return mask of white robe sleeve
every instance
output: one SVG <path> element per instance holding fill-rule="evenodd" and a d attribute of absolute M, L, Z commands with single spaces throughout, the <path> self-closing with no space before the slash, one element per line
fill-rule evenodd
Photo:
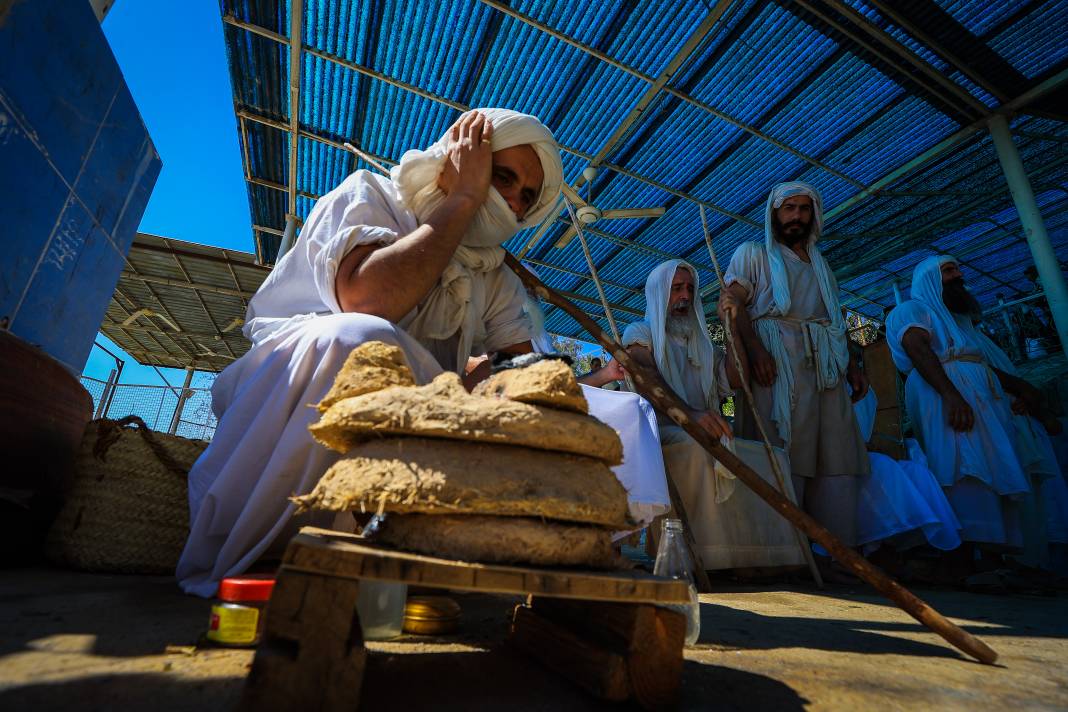
<path fill-rule="evenodd" d="M 622 346 L 627 347 L 634 345 L 639 345 L 647 348 L 653 350 L 653 342 L 650 327 L 643 321 L 637 321 L 628 325 L 624 331 L 622 338 Z"/>
<path fill-rule="evenodd" d="M 913 365 L 902 344 L 902 340 L 906 332 L 911 328 L 919 328 L 930 333 L 935 333 L 930 312 L 923 304 L 915 300 L 906 300 L 891 311 L 886 320 L 887 337 L 893 359 L 898 369 L 907 373 L 913 369 Z"/>
<path fill-rule="evenodd" d="M 367 171 L 361 171 L 349 179 L 326 199 L 321 199 L 309 217 L 306 230 L 301 233 L 301 242 L 306 242 L 306 248 L 301 256 L 308 260 L 320 299 L 334 313 L 342 311 L 336 297 L 336 276 L 339 263 L 354 247 L 372 244 L 389 245 L 401 237 L 396 231 L 382 225 L 397 224 L 390 205 L 373 176 L 362 176 Z"/>
<path fill-rule="evenodd" d="M 729 287 L 733 284 L 738 284 L 743 287 L 746 293 L 747 304 L 752 302 L 754 294 L 754 285 L 758 283 L 760 279 L 758 272 L 760 268 L 759 253 L 763 246 L 753 242 L 744 242 L 735 250 L 724 276 L 725 285 Z"/>
<path fill-rule="evenodd" d="M 486 275 L 486 309 L 484 315 L 484 321 L 486 332 L 483 351 L 490 352 L 531 340 L 531 323 L 523 308 L 525 301 L 525 292 L 522 282 L 510 269 L 503 266 Z"/>

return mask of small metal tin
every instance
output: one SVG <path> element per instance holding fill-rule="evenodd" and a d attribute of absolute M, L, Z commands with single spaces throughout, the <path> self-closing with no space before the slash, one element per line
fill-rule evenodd
<path fill-rule="evenodd" d="M 418 635 L 445 635 L 453 632 L 459 627 L 461 611 L 460 606 L 451 598 L 444 596 L 413 596 L 408 598 L 404 613 L 403 632 Z"/>

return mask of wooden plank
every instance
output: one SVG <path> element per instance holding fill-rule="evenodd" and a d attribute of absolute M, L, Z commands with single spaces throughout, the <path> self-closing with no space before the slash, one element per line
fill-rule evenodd
<path fill-rule="evenodd" d="M 518 607 L 514 617 L 510 640 L 531 655 L 559 673 L 597 695 L 612 700 L 632 698 L 645 709 L 662 709 L 672 706 L 676 700 L 681 679 L 686 622 L 681 613 L 650 605 L 579 601 L 534 597 L 529 607 Z"/>
<path fill-rule="evenodd" d="M 464 562 L 387 549 L 370 543 L 358 536 L 305 526 L 290 542 L 283 560 L 283 567 L 289 571 L 328 575 L 348 579 L 372 579 L 399 582 L 422 586 L 506 594 L 529 594 L 589 600 L 641 603 L 684 603 L 689 601 L 688 585 L 684 582 L 658 578 L 641 571 L 625 570 L 606 572 L 566 569 L 535 568 Z"/>
<path fill-rule="evenodd" d="M 611 701 L 622 702 L 630 698 L 630 687 L 625 657 L 621 654 L 596 645 L 566 627 L 541 616 L 527 606 L 518 606 L 515 612 L 509 641 L 553 671 L 565 677 L 597 697 Z"/>
<path fill-rule="evenodd" d="M 257 651 L 238 709 L 253 712 L 300 709 L 322 710 L 326 712 L 355 710 L 358 706 L 366 658 L 356 606 L 359 582 L 290 571 L 283 568 L 279 573 L 268 609 L 264 639 Z"/>

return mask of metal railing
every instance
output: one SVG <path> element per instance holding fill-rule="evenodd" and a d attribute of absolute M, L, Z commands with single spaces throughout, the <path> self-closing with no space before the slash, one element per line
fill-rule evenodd
<path fill-rule="evenodd" d="M 152 429 L 164 432 L 168 431 L 178 405 L 180 389 L 159 385 L 117 384 L 82 375 L 80 381 L 93 398 L 94 418 L 104 418 L 119 419 L 128 415 L 137 415 Z M 210 440 L 214 433 L 217 423 L 211 408 L 211 394 L 209 388 L 187 388 L 185 392 L 185 400 L 175 434 L 192 439 Z"/>

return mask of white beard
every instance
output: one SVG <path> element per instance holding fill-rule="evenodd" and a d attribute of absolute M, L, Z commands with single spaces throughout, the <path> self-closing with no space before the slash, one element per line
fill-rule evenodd
<path fill-rule="evenodd" d="M 486 201 L 477 211 L 462 239 L 461 244 L 470 247 L 495 247 L 502 244 L 518 232 L 520 225 L 508 204 L 496 189 L 491 187 Z M 447 195 L 435 184 L 431 184 L 418 191 L 413 197 L 408 206 L 415 214 L 419 224 L 424 224 L 432 212 L 445 201 Z"/>
<path fill-rule="evenodd" d="M 694 322 L 691 313 L 681 317 L 670 313 L 665 321 L 665 330 L 668 336 L 679 338 L 684 341 L 687 341 L 694 336 Z"/>

